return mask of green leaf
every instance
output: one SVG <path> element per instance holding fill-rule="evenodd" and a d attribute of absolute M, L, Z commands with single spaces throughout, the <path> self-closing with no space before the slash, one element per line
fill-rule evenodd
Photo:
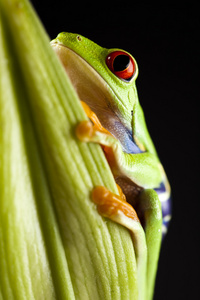
<path fill-rule="evenodd" d="M 77 96 L 63 68 L 49 45 L 49 39 L 29 2 L 25 0 L 1 0 L 0 5 L 1 20 L 0 63 L 1 88 L 0 95 L 0 299 L 8 300 L 17 299 L 116 299 L 137 299 L 138 293 L 135 254 L 129 232 L 124 228 L 100 216 L 90 198 L 90 194 L 94 186 L 103 185 L 116 192 L 115 182 L 100 146 L 79 142 L 74 134 L 74 130 L 78 122 L 87 118 Z"/>

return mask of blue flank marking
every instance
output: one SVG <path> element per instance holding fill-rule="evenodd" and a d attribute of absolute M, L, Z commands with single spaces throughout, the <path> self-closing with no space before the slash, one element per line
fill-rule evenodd
<path fill-rule="evenodd" d="M 115 122 L 115 126 L 117 126 L 118 130 L 118 134 L 119 134 L 118 138 L 120 141 L 124 152 L 128 153 L 129 154 L 134 154 L 141 153 L 145 152 L 143 151 L 138 147 L 133 139 L 132 132 L 128 129 L 122 124 L 117 122 L 116 124 Z M 120 128 L 122 125 L 122 129 Z"/>
<path fill-rule="evenodd" d="M 162 229 L 163 239 L 166 234 L 168 229 L 171 217 L 171 212 L 172 208 L 171 201 L 171 197 L 169 193 L 168 194 L 164 183 L 165 182 L 161 182 L 161 183 L 159 187 L 154 189 L 157 193 L 159 197 L 160 196 L 162 197 L 162 194 L 166 193 L 166 197 L 167 196 L 162 202 L 162 198 L 161 199 L 161 207 L 162 208 L 163 224 Z"/>

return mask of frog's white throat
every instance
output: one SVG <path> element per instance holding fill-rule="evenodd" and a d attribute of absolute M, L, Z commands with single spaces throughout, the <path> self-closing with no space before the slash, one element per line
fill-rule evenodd
<path fill-rule="evenodd" d="M 91 109 L 98 117 L 102 125 L 118 139 L 120 140 L 122 134 L 121 130 L 125 126 L 120 119 L 120 112 L 118 112 L 113 99 L 116 96 L 112 90 L 103 78 L 99 75 L 97 71 L 92 67 L 80 56 L 72 50 L 65 46 L 56 42 L 52 42 L 51 45 L 57 54 L 61 61 L 80 99 L 88 104 Z M 120 124 L 120 130 L 118 130 L 116 124 Z M 131 127 L 127 129 L 131 131 Z"/>

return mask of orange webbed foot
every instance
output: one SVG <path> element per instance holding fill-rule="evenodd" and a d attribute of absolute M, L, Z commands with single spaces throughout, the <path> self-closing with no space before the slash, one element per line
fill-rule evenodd
<path fill-rule="evenodd" d="M 110 219 L 123 225 L 123 216 L 127 218 L 129 218 L 137 222 L 140 222 L 136 212 L 132 206 L 128 203 L 126 201 L 125 195 L 123 194 L 121 190 L 118 185 L 119 194 L 121 195 L 117 195 L 113 193 L 106 188 L 102 186 L 97 186 L 99 187 L 94 188 L 92 192 L 92 201 L 97 204 L 97 206 L 98 210 L 101 215 Z M 119 220 L 119 216 L 121 217 Z"/>
<path fill-rule="evenodd" d="M 79 139 L 80 140 L 85 142 L 94 141 L 93 138 L 95 137 L 96 133 L 100 132 L 105 134 L 107 135 L 111 135 L 101 124 L 97 116 L 90 108 L 85 102 L 81 101 L 81 104 L 86 114 L 90 120 L 91 121 L 87 120 L 80 122 L 76 128 L 76 135 Z"/>
<path fill-rule="evenodd" d="M 88 117 L 92 122 L 94 126 L 94 130 L 102 132 L 110 135 L 110 132 L 103 127 L 97 116 L 90 108 L 85 102 L 81 101 L 81 104 L 85 112 Z"/>
<path fill-rule="evenodd" d="M 82 121 L 77 125 L 76 130 L 75 132 L 78 139 L 83 142 L 91 142 L 95 143 L 100 144 L 106 156 L 108 162 L 111 168 L 115 167 L 116 163 L 115 158 L 115 154 L 116 146 L 119 146 L 119 143 L 117 139 L 107 130 L 102 126 L 97 116 L 96 115 L 85 102 L 81 101 L 81 103 L 83 107 L 85 112 L 89 118 L 91 120 L 86 120 Z"/>

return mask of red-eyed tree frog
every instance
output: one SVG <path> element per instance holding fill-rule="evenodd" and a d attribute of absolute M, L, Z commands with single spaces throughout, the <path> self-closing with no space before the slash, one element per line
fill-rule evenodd
<path fill-rule="evenodd" d="M 92 199 L 96 204 L 100 214 L 126 227 L 131 231 L 136 255 L 140 288 L 139 299 L 152 299 L 153 285 L 155 277 L 162 236 L 166 234 L 171 215 L 170 188 L 167 178 L 147 129 L 142 109 L 139 102 L 135 82 L 138 75 L 138 67 L 136 61 L 128 52 L 118 49 L 107 49 L 103 48 L 81 35 L 68 33 L 61 33 L 51 43 L 62 62 L 82 102 L 83 107 L 90 120 L 81 122 L 76 129 L 77 137 L 85 142 L 92 142 L 100 144 L 103 149 L 118 187 L 119 194 L 115 195 L 104 187 L 96 187 L 92 192 Z"/>

